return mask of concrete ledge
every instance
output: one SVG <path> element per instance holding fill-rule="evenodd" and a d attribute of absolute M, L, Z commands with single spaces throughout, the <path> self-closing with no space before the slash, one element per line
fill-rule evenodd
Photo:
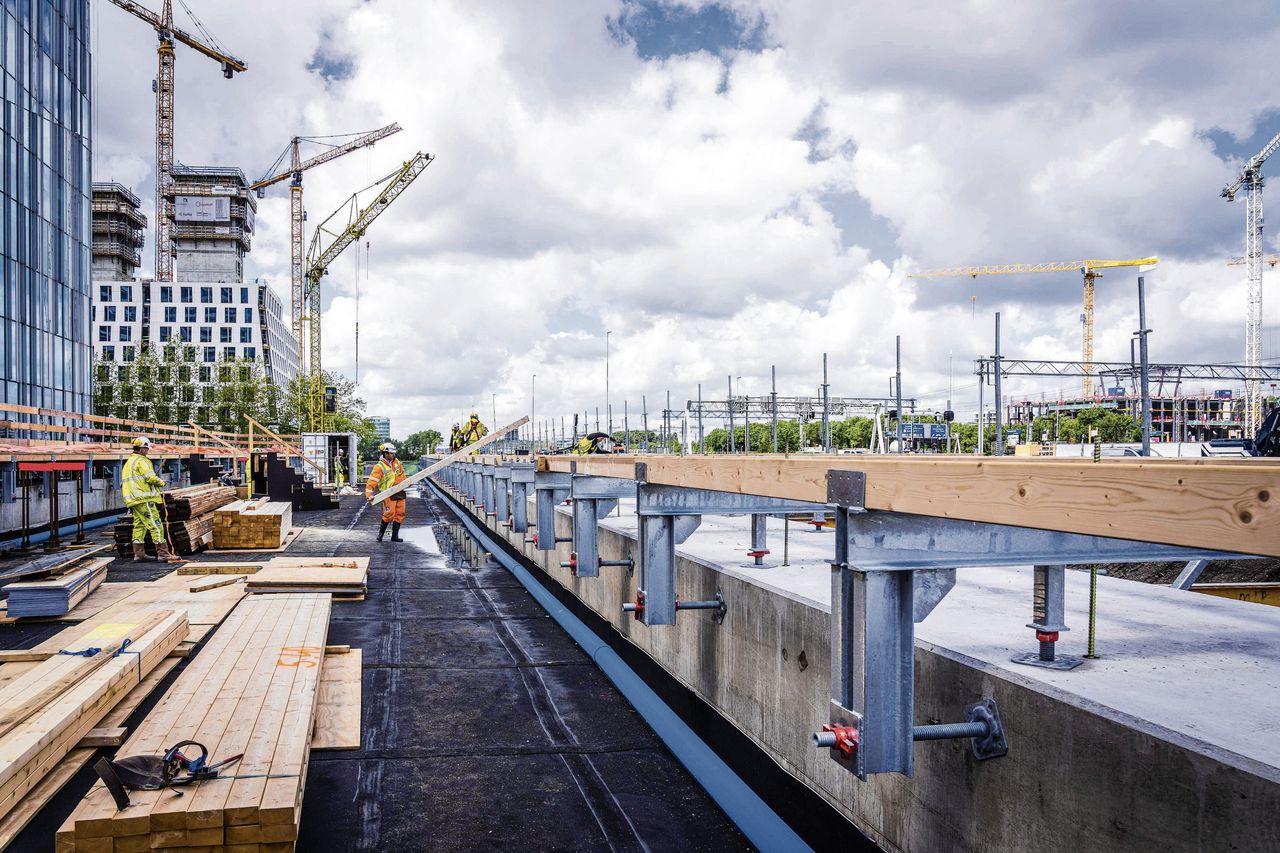
<path fill-rule="evenodd" d="M 916 651 L 916 724 L 956 721 L 967 704 L 987 695 L 998 700 L 1011 749 L 1005 758 L 978 763 L 964 741 L 917 743 L 915 777 L 884 775 L 861 782 L 811 745 L 809 735 L 827 719 L 830 673 L 828 595 L 830 534 L 792 534 L 792 566 L 764 571 L 743 568 L 747 519 L 710 519 L 679 551 L 679 597 L 708 599 L 721 589 L 730 609 L 722 626 L 701 612 L 682 612 L 676 625 L 649 629 L 621 612 L 621 604 L 634 598 L 635 578 L 624 568 L 604 568 L 600 578 L 576 579 L 559 566 L 570 546 L 542 553 L 488 521 L 490 530 L 564 587 L 664 670 L 721 713 L 783 768 L 882 846 L 892 850 L 1256 850 L 1272 848 L 1280 836 L 1280 714 L 1280 610 L 1183 593 L 1104 578 L 1101 639 L 1104 658 L 1072 673 L 1054 673 L 1007 664 L 1007 652 L 1032 650 L 1031 631 L 1022 627 L 1030 607 L 1030 577 L 1015 570 L 963 570 L 956 589 L 919 628 Z M 639 558 L 633 518 L 623 514 L 600 526 L 600 551 L 605 559 Z M 1084 634 L 1078 606 L 1080 574 L 1070 573 L 1068 621 Z M 570 516 L 558 512 L 556 536 L 571 536 Z"/>

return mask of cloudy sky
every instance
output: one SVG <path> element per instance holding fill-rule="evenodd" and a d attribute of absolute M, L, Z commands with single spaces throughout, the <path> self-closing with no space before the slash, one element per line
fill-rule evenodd
<path fill-rule="evenodd" d="M 181 163 L 241 166 L 252 179 L 264 174 L 292 136 L 361 132 L 396 120 L 403 133 L 306 174 L 310 224 L 420 149 L 437 159 L 371 230 L 359 260 L 359 384 L 371 413 L 390 416 L 396 437 L 426 426 L 443 428 L 472 406 L 503 423 L 528 412 L 534 373 L 539 419 L 605 406 L 605 332 L 611 330 L 609 376 L 616 428 L 626 399 L 634 416 L 644 395 L 652 413 L 697 394 L 722 397 L 730 373 L 747 393 L 766 394 L 774 364 L 781 394 L 815 394 L 827 352 L 834 395 L 886 395 L 897 335 L 903 335 L 903 392 L 941 410 L 953 383 L 955 409 L 971 415 L 978 400 L 971 359 L 992 350 L 993 313 L 1001 310 L 1005 354 L 1030 358 L 1079 358 L 1080 275 L 1073 273 L 970 279 L 910 279 L 911 272 L 931 266 L 1159 255 L 1162 264 L 1147 274 L 1154 360 L 1238 362 L 1243 358 L 1244 274 L 1225 259 L 1242 253 L 1244 203 L 1227 204 L 1218 191 L 1280 127 L 1280 7 L 1265 0 L 1014 4 L 980 1 L 907 4 L 733 0 L 722 2 L 419 2 L 415 0 L 187 0 L 198 17 L 250 70 L 227 82 L 212 61 L 178 48 L 176 150 Z M 95 3 L 96 180 L 121 180 L 150 200 L 154 175 L 154 32 L 116 7 Z M 356 252 L 349 250 L 326 277 L 324 366 L 355 375 Z M 1118 269 L 1098 282 L 1098 360 L 1126 360 L 1136 320 L 1136 273 Z M 260 204 L 249 270 L 288 294 L 288 193 L 281 185 Z M 1034 380 L 1010 389 L 1035 398 L 1075 388 L 1075 382 Z M 1280 356 L 1273 309 L 1267 307 L 1264 356 Z"/>

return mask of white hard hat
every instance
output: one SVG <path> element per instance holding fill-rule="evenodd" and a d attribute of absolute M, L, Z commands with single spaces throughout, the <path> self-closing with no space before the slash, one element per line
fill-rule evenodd
<path fill-rule="evenodd" d="M 396 448 L 394 444 L 389 442 L 383 442 L 379 447 L 379 452 L 389 452 L 394 453 L 396 452 Z"/>
<path fill-rule="evenodd" d="M 149 448 L 151 444 L 150 440 L 144 436 L 134 437 L 131 443 L 135 447 Z"/>

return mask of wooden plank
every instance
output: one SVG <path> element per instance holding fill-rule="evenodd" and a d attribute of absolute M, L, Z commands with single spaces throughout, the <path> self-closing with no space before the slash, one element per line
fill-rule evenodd
<path fill-rule="evenodd" d="M 215 576 L 213 579 L 200 581 L 193 584 L 188 588 L 191 593 L 202 592 L 229 585 L 246 580 L 249 576 L 244 574 L 232 576 Z"/>
<path fill-rule="evenodd" d="M 60 761 L 88 731 L 98 725 L 108 711 L 175 647 L 186 632 L 185 614 L 178 613 L 169 615 L 154 628 L 130 646 L 133 654 L 114 657 L 0 739 L 0 813 L 6 813 Z"/>
<path fill-rule="evenodd" d="M 338 750 L 359 749 L 361 744 L 361 707 L 362 649 L 348 649 L 342 654 L 331 654 L 326 650 L 322 665 L 314 730 L 310 748 L 317 750 Z"/>
<path fill-rule="evenodd" d="M 372 504 L 377 505 L 392 495 L 401 491 L 409 486 L 422 480 L 451 463 L 469 456 L 482 448 L 500 439 L 529 422 L 529 417 L 525 416 L 516 421 L 490 433 L 483 438 L 445 456 L 438 461 L 408 477 L 402 482 L 373 496 Z"/>
<path fill-rule="evenodd" d="M 127 730 L 124 726 L 112 727 L 103 727 L 99 726 L 86 733 L 77 744 L 77 748 L 83 748 L 118 747 L 123 743 L 127 735 Z"/>
<path fill-rule="evenodd" d="M 293 527 L 288 532 L 279 546 L 272 548 L 209 548 L 209 554 L 225 554 L 248 553 L 262 554 L 266 553 L 283 552 L 304 533 L 305 528 L 299 527 Z"/>
<path fill-rule="evenodd" d="M 36 662 L 46 660 L 53 656 L 56 652 L 43 651 L 21 650 L 0 650 L 0 664 L 15 662 Z"/>
<path fill-rule="evenodd" d="M 577 472 L 634 479 L 636 462 L 645 463 L 647 482 L 826 503 L 828 470 L 862 471 L 866 476 L 866 508 L 1271 556 L 1280 556 L 1280 466 L 1273 463 L 1217 464 L 1218 460 L 1120 460 L 1095 463 L 1080 460 L 988 459 L 975 457 L 841 456 L 807 458 L 615 456 L 539 457 L 541 470 L 569 471 L 571 462 L 577 462 Z"/>
<path fill-rule="evenodd" d="M 298 589 L 317 587 L 329 591 L 335 590 L 356 593 L 366 591 L 368 570 L 363 568 L 325 567 L 303 568 L 276 566 L 268 565 L 246 580 L 245 587 L 249 592 L 260 592 L 283 588 Z"/>
<path fill-rule="evenodd" d="M 59 650 L 74 654 L 57 654 L 33 667 L 17 679 L 0 688 L 0 736 L 4 735 L 23 722 L 38 709 L 53 701 L 107 662 L 127 643 L 138 640 L 163 620 L 169 613 L 140 612 L 129 622 L 107 623 L 80 637 L 68 649 Z M 84 656 L 80 653 L 95 650 L 95 654 Z"/>
<path fill-rule="evenodd" d="M 131 792 L 131 808 L 119 813 L 104 787 L 96 783 L 59 833 L 59 843 L 72 849 L 212 849 L 227 845 L 291 843 L 297 837 L 296 808 L 289 809 L 290 818 L 263 827 L 258 820 L 261 804 L 300 803 L 305 776 L 295 771 L 285 779 L 265 779 L 258 774 L 276 774 L 278 767 L 304 767 L 309 749 L 330 606 L 327 595 L 299 595 L 247 600 L 237 607 L 120 750 L 121 754 L 146 754 L 188 737 L 206 743 L 215 759 L 242 751 L 246 756 L 234 767 L 234 775 L 259 777 L 201 783 L 187 788 L 181 799 L 161 792 Z M 283 782 L 282 787 L 268 789 L 268 782 Z"/>
<path fill-rule="evenodd" d="M 221 575 L 225 574 L 240 575 L 256 573 L 266 563 L 223 563 L 189 562 L 177 567 L 176 573 L 180 575 Z"/>

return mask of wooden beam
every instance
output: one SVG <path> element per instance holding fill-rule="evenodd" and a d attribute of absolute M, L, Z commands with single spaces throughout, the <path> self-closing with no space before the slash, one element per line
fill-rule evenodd
<path fill-rule="evenodd" d="M 518 420 L 490 433 L 484 437 L 455 452 L 443 457 L 438 461 L 410 476 L 399 484 L 376 494 L 371 502 L 376 505 L 392 495 L 438 471 L 454 461 L 461 459 L 498 440 L 530 421 L 527 415 Z"/>
<path fill-rule="evenodd" d="M 976 457 L 858 456 L 779 457 L 775 456 L 540 456 L 539 469 L 567 472 L 574 461 L 578 473 L 634 478 L 636 463 L 645 463 L 647 482 L 826 503 L 828 470 L 862 471 L 866 476 L 865 507 L 872 509 L 1271 556 L 1280 556 L 1280 464 L 1245 460 L 1231 462 L 1128 459 L 1099 463 L 1081 460 L 989 459 Z"/>

